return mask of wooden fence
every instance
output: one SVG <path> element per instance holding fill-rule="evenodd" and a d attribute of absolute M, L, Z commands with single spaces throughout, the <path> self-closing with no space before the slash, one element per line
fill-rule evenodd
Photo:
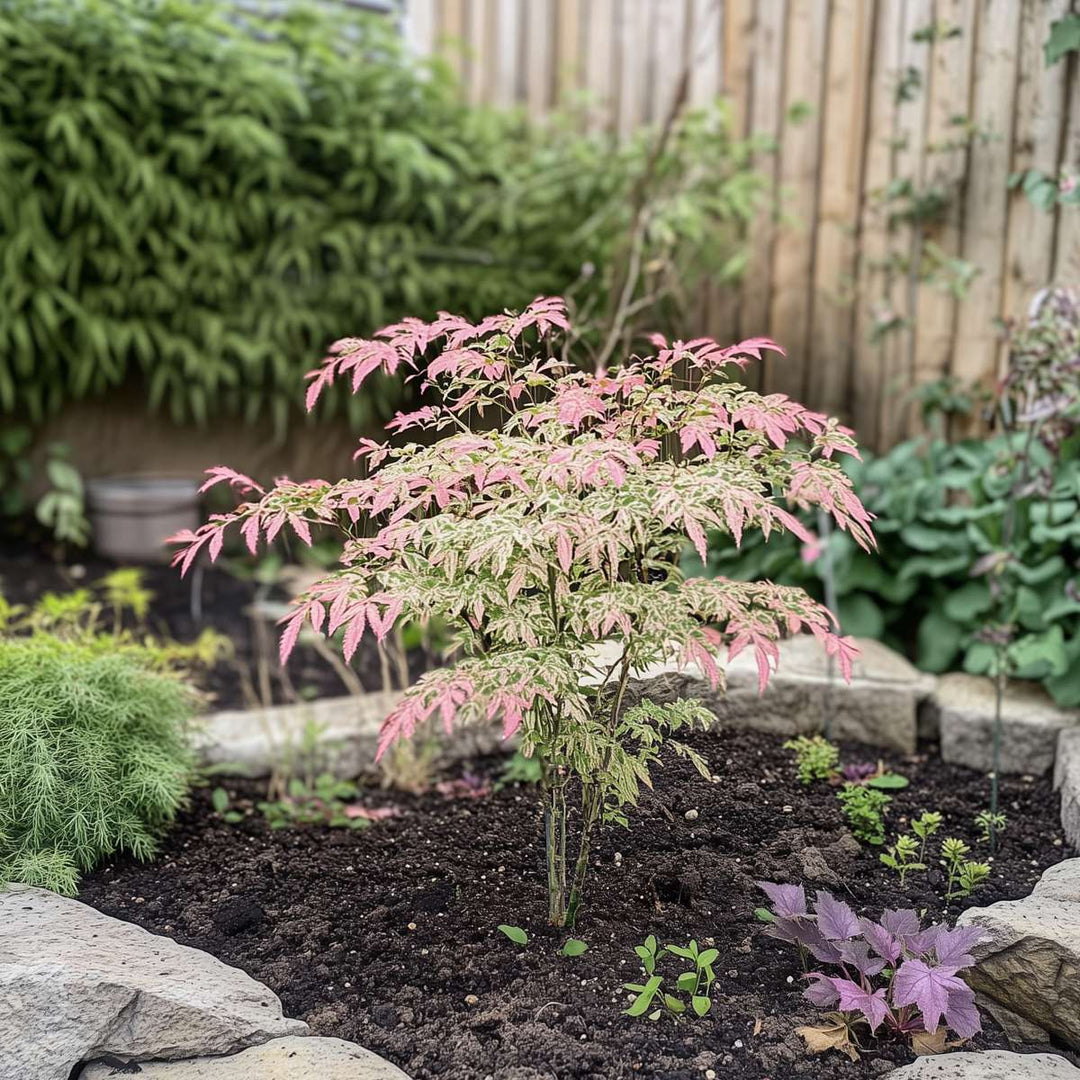
<path fill-rule="evenodd" d="M 870 445 L 884 446 L 919 426 L 908 392 L 917 382 L 951 375 L 963 381 L 992 382 L 1003 358 L 996 320 L 1022 313 L 1034 291 L 1052 281 L 1080 282 L 1080 206 L 1041 211 L 1006 185 L 1011 174 L 1034 167 L 1050 174 L 1080 167 L 1080 91 L 1075 54 L 1047 69 L 1042 52 L 1052 22 L 1070 10 L 1070 0 L 406 0 L 405 29 L 418 52 L 442 51 L 459 68 L 469 99 L 503 105 L 522 103 L 539 116 L 572 91 L 587 92 L 594 127 L 620 134 L 663 117 L 686 64 L 691 64 L 690 97 L 695 104 L 726 95 L 741 133 L 769 133 L 779 149 L 759 162 L 782 201 L 782 214 L 763 213 L 753 229 L 750 263 L 740 290 L 711 288 L 702 304 L 703 329 L 724 340 L 766 332 L 787 346 L 789 358 L 765 366 L 764 385 L 848 418 Z M 906 179 L 916 192 L 944 191 L 948 203 L 931 228 L 890 228 L 882 191 Z M 962 260 L 978 271 L 961 300 L 942 287 L 943 278 L 963 270 Z M 925 262 L 928 250 L 947 272 L 928 282 L 904 269 Z"/>

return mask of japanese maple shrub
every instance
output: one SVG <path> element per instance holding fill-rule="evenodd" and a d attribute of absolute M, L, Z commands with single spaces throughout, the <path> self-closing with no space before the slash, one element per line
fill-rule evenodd
<path fill-rule="evenodd" d="M 364 440 L 357 455 L 366 468 L 362 478 L 298 483 L 282 479 L 269 491 L 227 468 L 212 469 L 207 485 L 229 481 L 251 499 L 178 538 L 177 562 L 185 572 L 203 549 L 216 558 L 229 528 L 236 525 L 252 550 L 287 527 L 309 543 L 313 526 L 337 526 L 347 535 L 341 567 L 301 596 L 284 626 L 280 650 L 287 656 L 304 624 L 341 638 L 347 659 L 366 630 L 383 639 L 399 617 L 421 622 L 436 616 L 456 629 L 457 662 L 422 676 L 384 722 L 379 753 L 435 716 L 449 732 L 456 723 L 501 721 L 505 737 L 519 733 L 524 754 L 540 759 L 545 807 L 550 920 L 558 925 L 575 923 L 594 831 L 600 821 L 623 821 L 667 735 L 704 723 L 709 714 L 696 702 L 623 707 L 631 674 L 661 660 L 698 665 L 716 685 L 722 680 L 717 654 L 754 650 L 762 688 L 778 660 L 781 636 L 808 629 L 849 672 L 855 646 L 834 633 L 829 612 L 796 588 L 724 580 L 683 579 L 678 562 L 688 539 L 704 557 L 707 529 L 724 529 L 738 542 L 749 529 L 806 531 L 779 500 L 824 507 L 863 547 L 872 547 L 871 520 L 832 456 L 857 453 L 849 431 L 781 395 L 759 396 L 727 377 L 776 344 L 757 338 L 724 349 L 708 338 L 670 344 L 657 337 L 654 356 L 629 358 L 617 371 L 583 372 L 560 360 L 556 341 L 570 329 L 561 300 L 546 298 L 518 314 L 494 315 L 476 324 L 444 313 L 432 324 L 409 319 L 366 340 L 341 340 L 309 381 L 308 408 L 333 381 L 347 377 L 355 391 L 374 372 L 414 371 L 433 402 L 386 425 L 392 433 L 423 432 L 424 441 L 393 445 Z M 568 852 L 568 798 L 574 777 L 580 781 L 580 824 L 576 856 Z M 704 770 L 704 762 L 679 742 L 669 744 Z"/>
<path fill-rule="evenodd" d="M 796 945 L 804 957 L 808 953 L 831 971 L 812 970 L 804 977 L 810 982 L 804 997 L 819 1007 L 838 1010 L 829 1029 L 801 1028 L 810 1047 L 824 1049 L 828 1044 L 850 1053 L 855 1049 L 847 1033 L 856 1023 L 865 1023 L 873 1034 L 882 1026 L 913 1040 L 921 1053 L 943 1050 L 948 1027 L 965 1039 L 982 1029 L 973 991 L 956 973 L 975 962 L 970 951 L 983 933 L 976 927 L 948 928 L 941 923 L 922 928 L 915 910 L 886 910 L 879 922 L 857 917 L 850 907 L 827 892 L 818 892 L 813 912 L 809 910 L 802 886 L 758 882 L 771 901 L 774 918 L 766 934 Z"/>

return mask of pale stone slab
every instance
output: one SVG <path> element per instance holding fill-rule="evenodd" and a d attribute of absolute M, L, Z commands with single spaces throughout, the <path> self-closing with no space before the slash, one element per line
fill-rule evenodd
<path fill-rule="evenodd" d="M 405 1073 L 374 1053 L 355 1044 L 338 1039 L 315 1037 L 285 1037 L 251 1048 L 231 1056 L 202 1057 L 170 1062 L 144 1062 L 140 1064 L 139 1080 L 410 1080 Z M 88 1066 L 80 1075 L 80 1080 L 115 1080 L 118 1074 L 111 1065 L 99 1063 Z"/>
<path fill-rule="evenodd" d="M 316 731 L 317 769 L 348 779 L 377 773 L 375 758 L 381 724 L 401 699 L 400 691 L 390 691 L 319 699 L 312 702 L 245 710 L 220 711 L 202 718 L 194 740 L 201 765 L 215 767 L 218 772 L 258 778 L 268 776 L 277 768 L 288 767 L 290 760 L 295 760 L 309 727 Z M 441 761 L 454 761 L 494 751 L 501 742 L 501 733 L 494 727 L 469 727 L 456 730 L 452 739 L 443 740 L 440 750 Z"/>
<path fill-rule="evenodd" d="M 1001 735 L 1001 772 L 1042 776 L 1053 768 L 1059 733 L 1080 726 L 1080 711 L 1059 709 L 1039 684 L 1010 681 L 1003 701 Z M 940 677 L 934 697 L 938 709 L 942 756 L 945 761 L 984 771 L 991 770 L 996 696 L 995 681 L 988 677 L 956 673 Z"/>
<path fill-rule="evenodd" d="M 1071 860 L 1047 873 L 1031 895 L 1018 901 L 1002 901 L 985 908 L 971 908 L 961 914 L 957 925 L 974 925 L 982 930 L 985 938 L 973 951 L 977 964 L 963 975 L 974 989 L 997 1001 L 1074 1049 L 1080 1049 L 1080 903 L 1075 898 L 1076 878 L 1080 860 Z"/>
<path fill-rule="evenodd" d="M 993 1050 L 980 1053 L 965 1052 L 923 1057 L 888 1074 L 892 1080 L 1080 1080 L 1080 1071 L 1061 1056 L 1050 1054 L 1024 1054 L 1001 1050 Z"/>
<path fill-rule="evenodd" d="M 836 738 L 856 740 L 909 753 L 916 748 L 918 705 L 933 692 L 934 680 L 880 642 L 862 638 L 857 642 L 862 653 L 855 663 L 852 682 L 846 685 L 837 668 L 830 675 L 829 662 L 821 645 L 809 635 L 799 635 L 780 643 L 780 663 L 763 694 L 759 694 L 757 668 L 752 653 L 746 650 L 726 665 L 726 686 L 713 689 L 701 668 L 691 664 L 679 672 L 673 663 L 660 664 L 635 673 L 640 681 L 635 693 L 661 702 L 680 697 L 698 698 L 725 723 L 788 736 L 820 732 L 827 714 L 832 716 L 831 734 Z M 618 656 L 616 644 L 597 650 L 593 660 L 594 669 L 610 665 Z"/>
<path fill-rule="evenodd" d="M 283 1018 L 280 1000 L 264 985 L 205 953 L 109 917 L 84 904 L 35 888 L 11 885 L 0 894 L 0 1075 L 26 1080 L 67 1080 L 78 1063 L 108 1054 L 134 1059 L 169 1058 L 231 1053 L 276 1037 L 306 1033 L 307 1024 Z"/>
<path fill-rule="evenodd" d="M 1055 764 L 1054 785 L 1061 795 L 1061 817 L 1063 829 L 1068 843 L 1075 847 L 1080 847 L 1080 728 L 1064 729 L 1058 737 L 1057 754 Z"/>

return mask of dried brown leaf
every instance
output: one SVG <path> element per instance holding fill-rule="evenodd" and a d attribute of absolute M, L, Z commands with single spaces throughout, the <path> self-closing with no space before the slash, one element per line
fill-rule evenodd
<path fill-rule="evenodd" d="M 945 1052 L 947 1047 L 945 1026 L 939 1026 L 934 1032 L 913 1032 L 912 1037 L 912 1048 L 915 1054 L 921 1056 L 937 1055 Z"/>
<path fill-rule="evenodd" d="M 850 1031 L 847 1023 L 841 1020 L 827 1026 L 800 1026 L 795 1032 L 803 1038 L 810 1053 L 817 1054 L 834 1048 L 844 1053 L 854 1062 L 859 1060 L 859 1054 L 850 1037 Z"/>

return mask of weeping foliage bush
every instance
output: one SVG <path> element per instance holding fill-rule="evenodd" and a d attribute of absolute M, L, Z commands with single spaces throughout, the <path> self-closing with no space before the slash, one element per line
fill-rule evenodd
<path fill-rule="evenodd" d="M 189 692 L 177 678 L 156 669 L 134 648 L 115 649 L 109 637 L 68 642 L 47 634 L 0 639 L 0 882 L 17 881 L 74 895 L 80 872 L 89 870 L 102 858 L 121 850 L 145 860 L 152 854 L 160 831 L 172 820 L 185 795 L 193 762 L 185 734 L 193 710 Z"/>
<path fill-rule="evenodd" d="M 608 142 L 563 128 L 533 129 L 518 115 L 466 107 L 447 69 L 408 57 L 389 19 L 335 9 L 332 16 L 302 8 L 262 25 L 230 4 L 176 0 L 0 0 L 0 413 L 17 411 L 36 419 L 71 399 L 102 393 L 126 382 L 145 382 L 150 406 L 181 422 L 223 413 L 286 428 L 309 359 L 345 331 L 369 330 L 408 311 L 433 314 L 441 308 L 475 314 L 523 304 L 539 292 L 562 291 L 576 282 L 582 307 L 612 322 L 611 289 L 623 293 L 628 275 L 610 269 L 617 253 L 638 268 L 626 293 L 641 315 L 651 306 L 671 308 L 671 286 L 657 287 L 672 250 L 691 245 L 698 268 L 737 270 L 739 233 L 756 191 L 747 149 L 731 142 L 721 121 L 697 119 L 670 134 L 658 156 L 640 139 L 615 153 Z M 376 378 L 359 397 L 331 393 L 322 408 L 345 409 L 355 426 L 387 411 L 403 392 L 395 381 Z M 619 239 L 632 223 L 629 248 Z"/>

